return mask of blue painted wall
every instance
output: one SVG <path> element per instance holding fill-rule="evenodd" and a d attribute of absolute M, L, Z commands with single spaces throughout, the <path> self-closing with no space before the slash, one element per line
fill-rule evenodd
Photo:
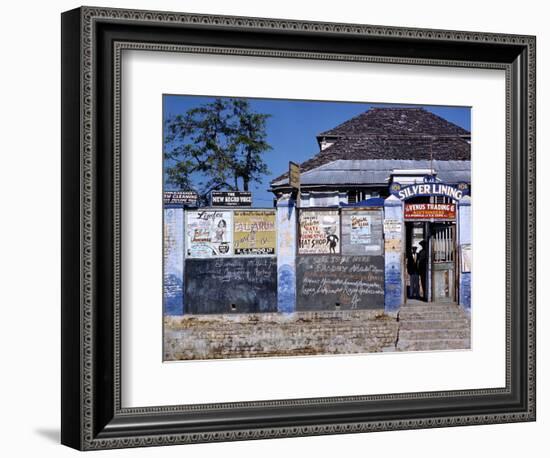
<path fill-rule="evenodd" d="M 277 204 L 277 260 L 278 292 L 278 312 L 291 313 L 295 311 L 296 307 L 296 214 L 295 203 L 293 199 L 288 199 L 280 198 Z"/>
<path fill-rule="evenodd" d="M 396 313 L 399 309 L 404 300 L 402 259 L 403 255 L 404 238 L 403 207 L 403 203 L 396 197 L 392 195 L 387 198 L 384 203 L 385 270 L 385 311 L 388 313 Z"/>
<path fill-rule="evenodd" d="M 163 295 L 164 299 L 163 303 L 165 315 L 182 315 L 184 296 L 183 292 L 184 246 L 184 232 L 183 207 L 179 208 L 164 208 L 164 232 L 163 249 L 164 261 L 163 284 Z"/>
<path fill-rule="evenodd" d="M 459 269 L 459 303 L 466 311 L 470 312 L 471 308 L 471 272 L 463 272 L 462 258 L 461 254 L 465 246 L 471 245 L 472 241 L 471 212 L 471 196 L 466 196 L 459 201 L 458 206 L 458 232 L 459 246 L 458 255 L 460 256 Z"/>

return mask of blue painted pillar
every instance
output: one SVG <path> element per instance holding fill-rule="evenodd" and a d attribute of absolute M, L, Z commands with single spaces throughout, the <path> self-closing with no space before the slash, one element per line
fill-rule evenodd
<path fill-rule="evenodd" d="M 458 250 L 459 260 L 458 264 L 459 272 L 459 303 L 465 311 L 470 312 L 471 308 L 471 256 L 472 252 L 471 213 L 471 196 L 464 196 L 458 203 Z"/>
<path fill-rule="evenodd" d="M 163 303 L 165 315 L 183 315 L 184 293 L 183 289 L 184 283 L 184 211 L 183 207 L 170 205 L 164 208 L 163 260 Z"/>
<path fill-rule="evenodd" d="M 278 279 L 277 283 L 278 311 L 285 313 L 291 313 L 295 311 L 296 307 L 296 262 L 297 230 L 296 209 L 294 199 L 289 195 L 285 195 L 277 200 L 277 267 Z"/>
<path fill-rule="evenodd" d="M 403 205 L 402 201 L 395 196 L 391 195 L 384 201 L 384 244 L 385 248 L 384 252 L 385 258 L 385 313 L 396 314 L 404 302 L 404 276 L 403 261 L 404 239 L 405 230 L 404 225 Z"/>

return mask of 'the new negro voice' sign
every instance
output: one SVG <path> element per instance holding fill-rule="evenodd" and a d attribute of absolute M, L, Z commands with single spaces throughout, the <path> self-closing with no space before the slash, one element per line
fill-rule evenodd
<path fill-rule="evenodd" d="M 441 203 L 421 203 L 419 204 L 405 204 L 405 209 L 404 216 L 406 220 L 454 220 L 456 217 L 456 205 L 448 203 L 445 204 Z"/>
<path fill-rule="evenodd" d="M 252 206 L 252 196 L 251 192 L 247 191 L 211 191 L 211 202 L 212 206 Z"/>

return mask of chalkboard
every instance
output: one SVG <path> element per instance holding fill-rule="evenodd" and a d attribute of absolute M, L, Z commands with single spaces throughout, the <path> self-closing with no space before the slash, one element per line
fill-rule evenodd
<path fill-rule="evenodd" d="M 185 264 L 185 313 L 190 314 L 277 312 L 277 262 L 275 257 L 250 257 L 248 258 L 230 258 L 186 259 Z"/>
<path fill-rule="evenodd" d="M 297 310 L 303 311 L 365 309 L 384 309 L 384 256 L 359 256 L 317 255 L 315 256 L 298 256 L 296 268 L 297 278 Z"/>

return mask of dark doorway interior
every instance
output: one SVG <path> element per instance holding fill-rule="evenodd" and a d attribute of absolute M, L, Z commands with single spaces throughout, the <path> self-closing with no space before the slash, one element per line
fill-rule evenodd
<path fill-rule="evenodd" d="M 406 222 L 406 264 L 407 280 L 407 299 L 415 299 L 428 300 L 428 295 L 427 274 L 428 268 L 429 254 L 426 230 L 426 223 L 420 222 Z"/>

